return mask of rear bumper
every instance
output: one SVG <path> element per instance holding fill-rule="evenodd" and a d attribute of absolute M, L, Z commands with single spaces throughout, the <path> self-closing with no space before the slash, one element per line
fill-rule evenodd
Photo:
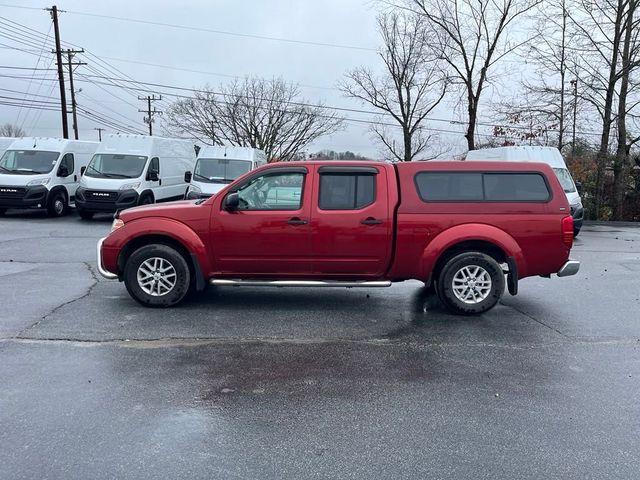
<path fill-rule="evenodd" d="M 106 238 L 101 238 L 97 244 L 97 267 L 100 274 L 103 277 L 111 280 L 118 279 L 118 275 L 111 272 L 105 269 L 102 262 L 102 245 Z"/>
<path fill-rule="evenodd" d="M 561 268 L 557 273 L 557 277 L 562 277 L 571 276 L 577 274 L 579 270 L 580 266 L 580 262 L 576 260 L 568 260 Z"/>
<path fill-rule="evenodd" d="M 135 190 L 111 191 L 101 191 L 79 188 L 76 192 L 75 203 L 77 208 L 88 212 L 101 213 L 111 213 L 133 207 L 138 205 L 139 195 Z"/>
<path fill-rule="evenodd" d="M 0 186 L 0 208 L 9 209 L 13 208 L 17 209 L 34 208 L 46 208 L 49 191 L 45 186 L 39 185 L 41 186 L 25 187 L 18 188 L 14 187 L 4 187 Z"/>

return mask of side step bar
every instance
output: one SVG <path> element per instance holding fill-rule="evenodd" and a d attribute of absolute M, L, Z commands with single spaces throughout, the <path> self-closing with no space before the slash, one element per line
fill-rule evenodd
<path fill-rule="evenodd" d="M 281 280 L 267 281 L 255 280 L 211 279 L 209 284 L 223 286 L 250 286 L 254 287 L 259 286 L 282 287 L 345 287 L 349 288 L 356 287 L 387 287 L 391 286 L 391 281 L 326 281 L 304 280 Z"/>

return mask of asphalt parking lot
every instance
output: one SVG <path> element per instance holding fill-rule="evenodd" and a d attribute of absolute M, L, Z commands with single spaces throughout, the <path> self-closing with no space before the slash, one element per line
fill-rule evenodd
<path fill-rule="evenodd" d="M 109 218 L 83 222 L 75 214 L 58 220 L 27 212 L 0 219 L 0 479 L 141 478 L 546 478 L 638 478 L 640 463 L 640 228 L 612 226 L 586 226 L 577 240 L 573 255 L 584 263 L 577 277 L 523 280 L 518 297 L 505 296 L 501 305 L 482 317 L 452 317 L 414 281 L 395 285 L 387 290 L 213 288 L 179 308 L 159 311 L 137 306 L 120 283 L 98 278 L 95 266 L 95 241 L 109 230 Z"/>

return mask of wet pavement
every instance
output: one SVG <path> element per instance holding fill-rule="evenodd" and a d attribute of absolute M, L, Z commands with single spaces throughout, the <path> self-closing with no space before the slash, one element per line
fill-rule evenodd
<path fill-rule="evenodd" d="M 466 318 L 451 316 L 414 281 L 383 289 L 273 289 L 217 287 L 188 300 L 182 307 L 168 310 L 145 310 L 128 297 L 123 285 L 96 277 L 95 241 L 109 229 L 109 219 L 83 222 L 73 215 L 56 221 L 36 214 L 8 215 L 0 220 L 0 479 L 139 478 L 564 478 L 636 478 L 640 466 L 640 228 L 587 225 L 577 240 L 573 255 L 584 263 L 578 277 L 523 280 L 517 297 L 506 296 L 499 306 L 481 317 Z"/>

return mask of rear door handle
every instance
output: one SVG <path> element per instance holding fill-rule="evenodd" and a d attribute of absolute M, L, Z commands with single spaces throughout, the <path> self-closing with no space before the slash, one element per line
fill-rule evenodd
<path fill-rule="evenodd" d="M 373 217 L 369 217 L 361 221 L 362 224 L 369 225 L 374 225 L 381 224 L 384 222 L 381 220 L 377 219 Z"/>
<path fill-rule="evenodd" d="M 308 223 L 306 220 L 301 219 L 298 217 L 294 217 L 290 219 L 289 219 L 287 223 L 290 225 L 304 225 Z"/>

